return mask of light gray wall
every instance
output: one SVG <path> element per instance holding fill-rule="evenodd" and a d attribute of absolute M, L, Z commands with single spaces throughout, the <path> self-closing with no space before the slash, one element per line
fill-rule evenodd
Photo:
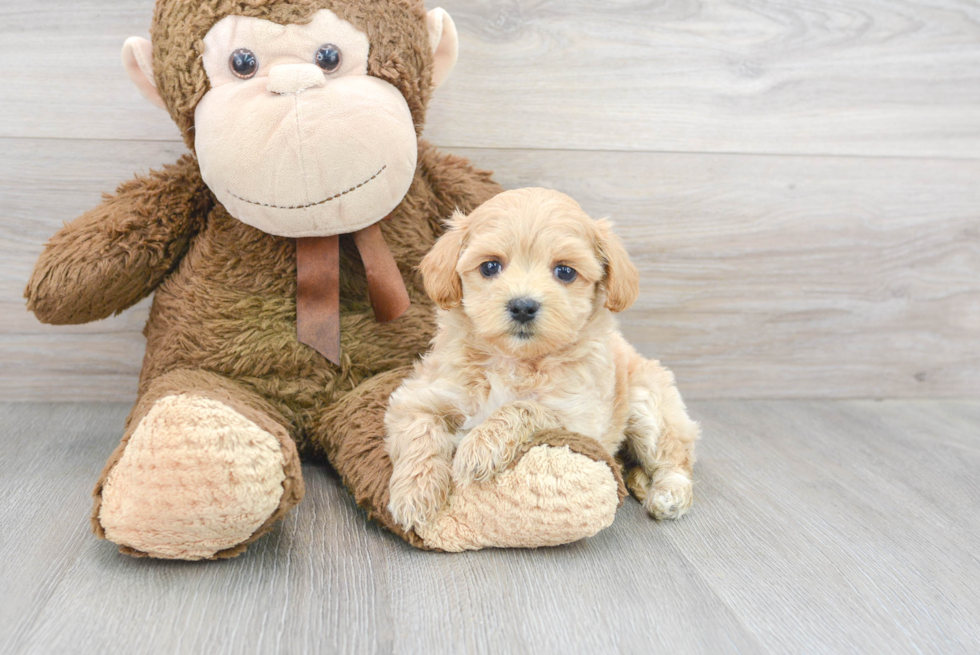
<path fill-rule="evenodd" d="M 514 1 L 445 0 L 462 38 L 459 66 L 431 107 L 426 137 L 493 170 L 505 187 L 543 185 L 570 192 L 589 212 L 613 218 L 643 274 L 643 298 L 623 318 L 624 332 L 646 353 L 673 367 L 688 398 L 850 397 L 976 397 L 980 388 L 980 4 L 965 0 L 900 1 L 890 0 L 744 2 Z M 146 302 L 112 320 L 73 328 L 42 326 L 23 309 L 22 289 L 45 238 L 133 174 L 175 160 L 184 149 L 173 123 L 131 89 L 118 59 L 124 38 L 147 33 L 152 7 L 151 0 L 46 0 L 42 3 L 0 5 L 0 308 L 0 399 L 107 400 L 132 398 L 141 358 Z"/>

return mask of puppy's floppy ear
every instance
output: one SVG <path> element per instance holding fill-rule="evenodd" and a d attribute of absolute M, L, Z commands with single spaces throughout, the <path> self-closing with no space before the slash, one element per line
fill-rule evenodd
<path fill-rule="evenodd" d="M 456 269 L 462 250 L 464 232 L 461 221 L 465 218 L 458 210 L 449 223 L 449 228 L 436 242 L 430 251 L 421 262 L 419 268 L 423 276 L 425 290 L 432 300 L 442 309 L 447 310 L 459 305 L 462 300 L 462 284 Z"/>
<path fill-rule="evenodd" d="M 613 312 L 621 312 L 633 305 L 639 296 L 639 272 L 630 260 L 628 254 L 619 238 L 612 232 L 612 224 L 606 219 L 596 220 L 597 240 L 597 246 L 600 258 L 605 266 L 605 275 L 604 284 L 606 291 L 606 307 Z"/>

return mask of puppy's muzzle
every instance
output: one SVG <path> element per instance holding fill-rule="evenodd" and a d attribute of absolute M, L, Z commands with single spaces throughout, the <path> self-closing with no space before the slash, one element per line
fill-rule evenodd
<path fill-rule="evenodd" d="M 507 305 L 507 309 L 512 319 L 518 323 L 525 325 L 529 323 L 535 319 L 540 308 L 540 303 L 528 298 L 517 298 L 509 301 Z"/>

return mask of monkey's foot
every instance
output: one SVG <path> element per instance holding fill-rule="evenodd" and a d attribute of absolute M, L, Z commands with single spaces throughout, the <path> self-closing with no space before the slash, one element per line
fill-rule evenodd
<path fill-rule="evenodd" d="M 95 530 L 120 546 L 123 551 L 134 555 L 170 559 L 196 560 L 235 556 L 244 550 L 244 545 L 269 528 L 274 517 L 284 513 L 283 505 L 299 500 L 284 493 L 287 458 L 295 457 L 295 452 L 285 452 L 279 438 L 219 400 L 182 393 L 157 400 L 132 431 L 116 463 L 110 467 L 96 491 Z"/>
<path fill-rule="evenodd" d="M 446 507 L 432 522 L 416 531 L 426 547 L 454 552 L 492 547 L 519 547 L 528 548 L 561 545 L 592 536 L 610 525 L 626 493 L 619 467 L 594 440 L 567 432 L 552 430 L 538 434 L 509 467 L 490 481 L 473 483 L 455 488 Z"/>

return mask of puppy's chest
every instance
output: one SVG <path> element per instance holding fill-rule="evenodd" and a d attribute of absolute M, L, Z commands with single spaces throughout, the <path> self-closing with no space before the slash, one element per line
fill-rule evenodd
<path fill-rule="evenodd" d="M 611 419 L 614 379 L 610 376 L 597 376 L 580 371 L 564 372 L 560 375 L 520 370 L 502 371 L 487 371 L 474 386 L 474 395 L 461 431 L 467 431 L 481 424 L 494 412 L 502 406 L 515 401 L 533 401 L 552 411 L 562 418 L 565 428 L 598 439 L 605 433 Z"/>

